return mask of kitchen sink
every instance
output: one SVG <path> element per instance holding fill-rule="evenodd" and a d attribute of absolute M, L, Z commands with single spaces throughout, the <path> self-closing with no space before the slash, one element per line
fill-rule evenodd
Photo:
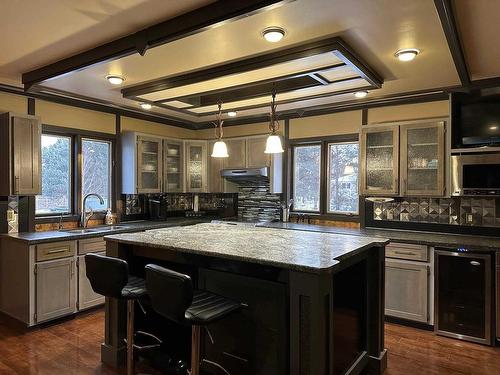
<path fill-rule="evenodd" d="M 62 230 L 65 232 L 75 234 L 80 234 L 91 233 L 92 231 L 92 229 L 74 229 L 70 230 Z"/>
<path fill-rule="evenodd" d="M 109 226 L 102 226 L 89 228 L 85 228 L 66 230 L 62 230 L 65 232 L 75 234 L 85 234 L 89 233 L 106 232 L 122 229 L 127 227 L 126 226 L 120 225 L 111 225 Z"/>

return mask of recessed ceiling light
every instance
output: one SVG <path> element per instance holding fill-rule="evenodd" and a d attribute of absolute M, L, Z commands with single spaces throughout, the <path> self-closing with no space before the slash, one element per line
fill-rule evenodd
<path fill-rule="evenodd" d="M 401 61 L 405 62 L 414 60 L 415 58 L 420 52 L 418 49 L 414 49 L 413 48 L 409 49 L 404 49 L 398 50 L 395 54 L 396 57 Z"/>
<path fill-rule="evenodd" d="M 141 108 L 146 110 L 150 110 L 152 107 L 153 106 L 149 103 L 140 103 Z"/>
<path fill-rule="evenodd" d="M 230 117 L 235 117 L 237 116 L 237 112 L 235 111 L 230 111 L 226 114 Z"/>
<path fill-rule="evenodd" d="M 494 126 L 490 126 L 489 129 L 492 130 L 498 130 L 499 127 L 496 125 L 492 125 Z"/>
<path fill-rule="evenodd" d="M 274 27 L 269 27 L 263 30 L 262 34 L 266 41 L 273 43 L 279 42 L 284 36 L 286 31 L 282 28 L 273 26 Z"/>
<path fill-rule="evenodd" d="M 354 93 L 354 96 L 357 98 L 363 98 L 367 96 L 368 95 L 368 91 L 358 91 Z"/>
<path fill-rule="evenodd" d="M 125 79 L 121 76 L 117 75 L 107 75 L 106 78 L 108 81 L 110 83 L 114 85 L 119 85 L 123 83 Z"/>

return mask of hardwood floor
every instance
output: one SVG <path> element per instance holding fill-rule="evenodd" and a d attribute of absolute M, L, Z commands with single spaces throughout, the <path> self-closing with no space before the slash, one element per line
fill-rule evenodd
<path fill-rule="evenodd" d="M 76 318 L 43 327 L 28 330 L 10 319 L 0 316 L 0 374 L 45 374 L 49 375 L 68 374 L 117 374 L 116 371 L 100 363 L 100 345 L 104 335 L 103 322 L 104 314 L 101 310 L 80 315 Z M 388 350 L 388 369 L 384 375 L 446 375 L 451 374 L 500 375 L 500 348 L 492 348 L 437 336 L 430 332 L 392 324 L 386 324 L 386 346 Z"/>

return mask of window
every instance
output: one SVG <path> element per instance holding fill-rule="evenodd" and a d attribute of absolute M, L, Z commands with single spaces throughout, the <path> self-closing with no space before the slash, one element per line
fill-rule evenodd
<path fill-rule="evenodd" d="M 96 197 L 89 197 L 86 205 L 95 211 L 104 210 L 111 207 L 111 143 L 107 141 L 88 139 L 82 139 L 82 198 L 89 193 L 95 193 L 100 195 L 105 200 L 102 206 Z"/>
<path fill-rule="evenodd" d="M 358 163 L 359 147 L 357 142 L 350 142 L 348 143 L 330 143 L 328 146 L 328 168 L 327 211 L 330 213 L 343 213 L 358 214 Z"/>
<path fill-rule="evenodd" d="M 330 139 L 313 141 L 306 139 L 297 141 L 292 147 L 292 196 L 294 200 L 293 210 L 297 212 L 309 212 L 324 215 L 337 216 L 341 221 L 341 216 L 350 215 L 358 215 L 359 211 L 358 181 L 359 147 L 357 134 L 334 137 Z"/>
<path fill-rule="evenodd" d="M 82 133 L 78 131 L 70 132 L 65 128 L 61 128 L 44 125 L 44 132 L 42 136 L 42 194 L 36 197 L 36 203 L 35 214 L 43 220 L 49 222 L 56 219 L 50 217 L 65 215 L 78 215 L 83 198 L 86 194 L 93 193 L 99 194 L 105 202 L 101 205 L 99 199 L 91 196 L 87 201 L 87 206 L 97 212 L 113 207 L 112 163 L 113 159 L 113 137 L 98 133 L 89 135 L 91 132 Z"/>
<path fill-rule="evenodd" d="M 43 134 L 41 143 L 42 147 L 41 153 L 42 155 L 42 195 L 36 196 L 36 214 L 41 215 L 62 214 L 71 213 L 71 203 L 72 199 L 71 190 L 71 137 Z"/>
<path fill-rule="evenodd" d="M 293 180 L 293 188 L 294 210 L 301 211 L 306 211 L 319 212 L 320 208 L 320 183 L 321 161 L 321 145 L 306 145 L 302 146 L 296 146 L 293 153 L 294 157 L 293 163 L 294 167 Z"/>

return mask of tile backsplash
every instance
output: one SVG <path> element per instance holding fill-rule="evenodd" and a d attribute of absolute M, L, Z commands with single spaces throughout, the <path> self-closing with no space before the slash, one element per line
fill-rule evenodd
<path fill-rule="evenodd" d="M 411 222 L 471 226 L 500 227 L 500 199 L 490 198 L 477 198 L 461 197 L 459 198 L 396 198 L 391 202 L 377 202 L 373 204 L 373 221 Z"/>
<path fill-rule="evenodd" d="M 253 187 L 245 186 L 240 186 L 238 194 L 238 219 L 245 221 L 265 221 L 280 220 L 280 212 L 281 194 L 270 193 L 269 185 L 266 186 L 257 186 Z"/>

